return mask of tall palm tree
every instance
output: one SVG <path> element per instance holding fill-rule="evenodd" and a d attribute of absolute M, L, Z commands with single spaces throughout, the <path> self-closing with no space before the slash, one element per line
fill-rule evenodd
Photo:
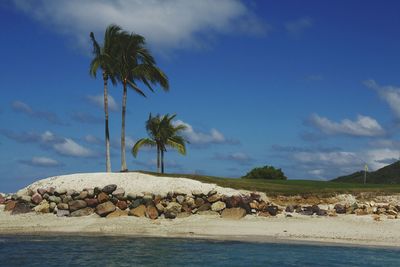
<path fill-rule="evenodd" d="M 96 77 L 97 72 L 100 68 L 102 72 L 104 91 L 104 102 L 105 124 L 105 134 L 106 156 L 106 171 L 111 173 L 110 145 L 109 123 L 108 102 L 108 80 L 110 79 L 113 84 L 116 85 L 116 59 L 115 61 L 116 56 L 118 40 L 119 37 L 122 32 L 122 30 L 119 26 L 115 25 L 111 25 L 107 27 L 104 35 L 103 46 L 100 46 L 96 40 L 93 32 L 90 33 L 90 37 L 93 44 L 93 58 L 90 64 L 90 74 L 92 77 Z"/>
<path fill-rule="evenodd" d="M 167 147 L 169 147 L 178 150 L 179 153 L 185 155 L 186 153 L 186 145 L 187 141 L 179 134 L 188 127 L 184 125 L 175 125 L 171 122 L 176 116 L 176 114 L 172 115 L 167 114 L 163 116 L 158 115 L 154 117 L 150 114 L 149 118 L 146 122 L 146 128 L 149 138 L 143 138 L 137 141 L 132 149 L 132 153 L 134 157 L 138 157 L 137 156 L 139 149 L 146 146 L 151 147 L 156 147 L 157 153 L 157 171 L 164 174 L 164 153 L 167 152 Z"/>
<path fill-rule="evenodd" d="M 145 97 L 146 96 L 142 89 L 137 84 L 137 82 L 141 82 L 149 89 L 154 92 L 152 86 L 159 84 L 164 91 L 169 91 L 169 84 L 168 79 L 164 72 L 157 67 L 154 59 L 147 48 L 145 46 L 145 38 L 137 34 L 130 34 L 122 33 L 119 37 L 119 41 L 120 49 L 118 53 L 117 66 L 117 79 L 122 83 L 123 87 L 122 110 L 121 144 L 121 171 L 127 171 L 125 144 L 125 121 L 126 113 L 127 91 L 128 86 L 134 90 L 137 93 Z"/>

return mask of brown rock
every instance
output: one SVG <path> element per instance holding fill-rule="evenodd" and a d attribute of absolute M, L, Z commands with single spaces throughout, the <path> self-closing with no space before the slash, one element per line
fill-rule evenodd
<path fill-rule="evenodd" d="M 242 201 L 242 197 L 240 196 L 235 195 L 233 196 L 232 196 L 228 198 L 227 197 L 226 203 L 228 208 L 239 207 L 239 205 L 240 205 Z"/>
<path fill-rule="evenodd" d="M 94 213 L 94 209 L 89 207 L 85 207 L 87 208 L 80 209 L 73 212 L 71 212 L 70 216 L 73 217 L 77 217 L 86 216 L 90 215 Z"/>
<path fill-rule="evenodd" d="M 224 210 L 223 210 L 221 214 L 221 217 L 227 219 L 240 219 L 246 216 L 246 210 L 242 208 L 229 208 Z"/>
<path fill-rule="evenodd" d="M 95 198 L 86 198 L 84 201 L 86 202 L 88 207 L 93 207 L 93 208 L 97 206 L 99 203 L 97 199 Z"/>
<path fill-rule="evenodd" d="M 135 208 L 130 210 L 128 214 L 131 216 L 141 217 L 145 217 L 146 211 L 146 206 L 142 204 Z"/>
<path fill-rule="evenodd" d="M 97 197 L 98 202 L 101 203 L 107 202 L 109 199 L 109 195 L 103 192 L 101 192 Z"/>
<path fill-rule="evenodd" d="M 37 205 L 43 200 L 42 196 L 38 193 L 35 193 L 32 197 L 31 201 L 33 201 L 31 202 Z"/>
<path fill-rule="evenodd" d="M 253 201 L 249 203 L 251 209 L 255 209 L 258 210 L 259 208 L 258 202 L 257 201 Z"/>
<path fill-rule="evenodd" d="M 69 210 L 69 205 L 66 203 L 60 203 L 58 204 L 57 205 L 57 209 L 60 210 Z"/>
<path fill-rule="evenodd" d="M 178 213 L 176 216 L 176 218 L 185 218 L 190 216 L 191 214 L 192 213 L 184 212 L 180 212 L 182 213 Z"/>
<path fill-rule="evenodd" d="M 205 203 L 198 208 L 198 212 L 202 211 L 206 211 L 211 209 L 211 204 L 209 203 Z"/>
<path fill-rule="evenodd" d="M 88 192 L 86 191 L 81 191 L 77 197 L 74 199 L 83 200 L 88 197 Z M 72 214 L 71 215 L 72 217 Z"/>
<path fill-rule="evenodd" d="M 164 206 L 160 203 L 156 204 L 156 206 L 157 210 L 161 213 L 164 212 Z"/>
<path fill-rule="evenodd" d="M 126 210 L 114 210 L 116 211 L 110 213 L 105 217 L 108 218 L 113 218 L 125 216 L 128 216 L 128 211 Z"/>
<path fill-rule="evenodd" d="M 108 201 L 98 205 L 96 208 L 96 212 L 99 216 L 104 217 L 108 215 L 110 213 L 116 210 L 116 207 L 112 202 Z"/>
<path fill-rule="evenodd" d="M 221 195 L 217 194 L 212 194 L 214 195 L 209 196 L 207 199 L 208 202 L 213 203 L 218 201 L 221 200 Z"/>
<path fill-rule="evenodd" d="M 159 214 L 158 213 L 157 209 L 153 206 L 149 205 L 148 207 L 147 205 L 146 212 L 146 216 L 151 219 L 153 220 L 157 219 Z"/>
<path fill-rule="evenodd" d="M 37 191 L 39 194 L 43 196 L 46 192 L 46 189 L 42 188 L 38 188 Z"/>
<path fill-rule="evenodd" d="M 32 210 L 28 203 L 22 202 L 18 203 L 16 203 L 15 206 L 12 211 L 11 214 L 12 215 L 24 214 L 25 213 L 32 212 Z"/>
<path fill-rule="evenodd" d="M 126 201 L 118 201 L 117 203 L 117 207 L 121 210 L 126 210 L 128 206 Z"/>
<path fill-rule="evenodd" d="M 4 209 L 4 211 L 11 211 L 15 208 L 17 201 L 8 201 L 5 206 Z"/>
<path fill-rule="evenodd" d="M 204 203 L 205 205 L 205 203 L 204 199 L 200 198 L 196 198 L 194 204 L 195 202 L 195 206 L 198 207 L 202 206 Z"/>
<path fill-rule="evenodd" d="M 69 209 L 72 213 L 73 212 L 80 209 L 87 207 L 87 203 L 85 201 L 81 200 L 73 200 L 68 203 L 69 207 Z"/>

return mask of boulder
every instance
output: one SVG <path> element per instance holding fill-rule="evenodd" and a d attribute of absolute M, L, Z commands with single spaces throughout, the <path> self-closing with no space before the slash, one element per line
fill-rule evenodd
<path fill-rule="evenodd" d="M 116 207 L 112 202 L 108 201 L 98 205 L 96 208 L 96 212 L 99 216 L 104 217 L 108 215 L 110 213 L 116 210 Z"/>
<path fill-rule="evenodd" d="M 196 198 L 194 201 L 195 207 L 199 207 L 203 205 L 204 203 L 205 205 L 205 203 L 204 199 L 200 198 Z"/>
<path fill-rule="evenodd" d="M 62 203 L 67 203 L 73 200 L 72 196 L 66 195 L 62 195 L 61 198 Z"/>
<path fill-rule="evenodd" d="M 396 210 L 390 209 L 386 211 L 386 214 L 394 216 L 397 216 L 398 214 L 398 212 L 394 211 Z"/>
<path fill-rule="evenodd" d="M 72 213 L 73 212 L 80 209 L 87 207 L 87 203 L 83 200 L 73 200 L 68 203 L 69 207 L 69 209 Z"/>
<path fill-rule="evenodd" d="M 119 199 L 124 197 L 125 193 L 125 190 L 122 188 L 117 188 L 112 194 L 113 196 Z"/>
<path fill-rule="evenodd" d="M 15 207 L 17 203 L 17 201 L 16 201 L 10 200 L 12 201 L 8 201 L 5 206 L 4 209 L 4 211 L 12 211 Z"/>
<path fill-rule="evenodd" d="M 28 195 L 21 195 L 20 197 L 19 195 L 19 200 L 22 202 L 30 203 L 32 199 L 32 197 Z"/>
<path fill-rule="evenodd" d="M 266 210 L 270 215 L 275 216 L 277 215 L 278 211 L 278 207 L 273 205 L 271 205 L 267 207 Z"/>
<path fill-rule="evenodd" d="M 32 197 L 31 201 L 33 201 L 31 202 L 37 205 L 43 200 L 42 196 L 38 193 L 35 193 Z"/>
<path fill-rule="evenodd" d="M 218 212 L 221 211 L 226 208 L 226 204 L 225 203 L 221 201 L 218 201 L 214 203 L 211 206 L 211 210 L 214 211 Z"/>
<path fill-rule="evenodd" d="M 54 194 L 57 196 L 63 195 L 67 193 L 67 190 L 64 188 L 59 188 L 55 190 Z"/>
<path fill-rule="evenodd" d="M 11 215 L 15 215 L 27 213 L 32 212 L 32 210 L 29 204 L 24 202 L 17 202 L 11 213 Z"/>
<path fill-rule="evenodd" d="M 58 217 L 65 217 L 70 216 L 70 214 L 69 210 L 62 210 L 58 209 L 56 215 Z"/>
<path fill-rule="evenodd" d="M 240 219 L 246 216 L 246 210 L 242 208 L 227 208 L 229 209 L 224 209 L 221 214 L 221 217 L 227 219 Z"/>
<path fill-rule="evenodd" d="M 146 211 L 146 206 L 142 204 L 135 208 L 130 210 L 128 214 L 131 216 L 141 217 L 145 217 Z"/>
<path fill-rule="evenodd" d="M 51 202 L 55 202 L 56 204 L 61 203 L 61 198 L 57 196 L 52 195 L 48 197 L 48 201 Z"/>
<path fill-rule="evenodd" d="M 327 210 L 323 209 L 319 209 L 317 213 L 316 211 L 316 215 L 319 216 L 327 216 L 328 214 Z"/>
<path fill-rule="evenodd" d="M 177 213 L 181 212 L 182 206 L 178 203 L 174 202 L 170 202 L 164 210 L 166 211 L 164 212 L 172 212 L 176 214 L 179 214 Z"/>
<path fill-rule="evenodd" d="M 42 188 L 38 188 L 37 190 L 37 194 L 38 193 L 43 196 L 46 192 L 46 189 Z"/>
<path fill-rule="evenodd" d="M 253 200 L 253 201 L 249 203 L 250 208 L 253 209 L 258 210 L 259 209 L 259 205 L 257 201 Z"/>
<path fill-rule="evenodd" d="M 242 197 L 240 196 L 235 195 L 230 197 L 229 196 L 226 200 L 226 203 L 228 208 L 239 207 L 239 205 L 240 205 L 242 201 Z"/>
<path fill-rule="evenodd" d="M 56 209 L 57 205 L 56 203 L 52 202 L 50 202 L 49 205 L 50 212 L 52 212 Z"/>
<path fill-rule="evenodd" d="M 130 209 L 133 209 L 143 204 L 144 203 L 142 199 L 137 199 L 133 201 L 129 206 Z"/>
<path fill-rule="evenodd" d="M 147 205 L 146 212 L 146 217 L 147 217 L 153 220 L 157 219 L 159 215 L 157 209 L 153 206 L 149 205 L 148 207 Z"/>
<path fill-rule="evenodd" d="M 116 206 L 121 210 L 126 210 L 128 206 L 126 201 L 121 200 L 119 201 L 118 201 Z"/>
<path fill-rule="evenodd" d="M 167 219 L 174 219 L 176 218 L 178 213 L 177 213 L 170 211 L 165 211 L 164 213 L 164 217 Z"/>
<path fill-rule="evenodd" d="M 346 207 L 344 205 L 340 204 L 336 204 L 334 207 L 335 210 L 337 214 L 345 214 L 346 212 Z"/>
<path fill-rule="evenodd" d="M 111 194 L 117 189 L 117 185 L 113 184 L 109 184 L 111 185 L 108 185 L 102 188 L 102 192 L 106 193 L 107 194 Z"/>
<path fill-rule="evenodd" d="M 204 204 L 200 206 L 197 210 L 198 212 L 202 211 L 206 211 L 211 209 L 211 204 L 209 203 L 204 203 Z"/>
<path fill-rule="evenodd" d="M 76 200 L 83 200 L 87 198 L 88 196 L 88 192 L 86 191 L 81 191 L 78 196 L 75 197 Z M 72 214 L 71 215 L 72 217 Z"/>
<path fill-rule="evenodd" d="M 95 198 L 86 198 L 84 201 L 86 202 L 88 207 L 93 207 L 93 208 L 97 206 L 99 203 L 97 199 Z"/>
<path fill-rule="evenodd" d="M 95 189 L 89 189 L 91 188 L 85 190 L 89 193 L 88 194 L 87 197 L 90 198 L 94 198 L 95 195 L 94 190 Z"/>
<path fill-rule="evenodd" d="M 118 198 L 112 196 L 109 198 L 109 202 L 110 200 L 115 206 L 117 204 L 119 200 L 118 199 Z"/>
<path fill-rule="evenodd" d="M 202 197 L 204 195 L 202 191 L 198 190 L 193 190 L 192 193 L 193 196 L 198 197 Z"/>
<path fill-rule="evenodd" d="M 285 212 L 292 213 L 294 212 L 294 208 L 293 205 L 288 205 L 285 210 Z"/>
<path fill-rule="evenodd" d="M 49 187 L 47 188 L 46 189 L 46 193 L 48 193 L 50 195 L 54 195 L 55 191 L 55 188 L 53 187 Z"/>
<path fill-rule="evenodd" d="M 85 207 L 85 208 L 80 209 L 70 213 L 71 218 L 72 217 L 75 217 L 88 216 L 94 213 L 94 209 L 89 207 Z"/>
<path fill-rule="evenodd" d="M 58 204 L 57 205 L 57 209 L 60 210 L 69 210 L 69 205 L 66 203 L 60 203 Z"/>
<path fill-rule="evenodd" d="M 163 213 L 164 211 L 164 207 L 161 203 L 157 203 L 159 204 L 156 204 L 156 207 L 159 212 L 159 213 Z"/>
<path fill-rule="evenodd" d="M 184 202 L 185 198 L 183 195 L 179 195 L 176 197 L 176 201 L 180 204 L 182 204 Z"/>
<path fill-rule="evenodd" d="M 208 202 L 213 203 L 221 200 L 221 195 L 217 194 L 212 194 L 214 195 L 209 196 L 207 199 Z"/>
<path fill-rule="evenodd" d="M 113 218 L 125 216 L 128 216 L 128 211 L 126 210 L 114 210 L 116 211 L 110 213 L 105 217 L 108 218 Z"/>
<path fill-rule="evenodd" d="M 106 193 L 102 192 L 98 194 L 97 199 L 99 203 L 103 203 L 108 201 L 109 199 L 109 195 Z"/>
<path fill-rule="evenodd" d="M 213 189 L 209 191 L 207 195 L 210 196 L 217 194 L 217 190 Z"/>
<path fill-rule="evenodd" d="M 73 189 L 70 189 L 69 191 L 68 189 L 66 195 L 71 196 L 73 198 L 77 197 L 80 193 Z"/>
<path fill-rule="evenodd" d="M 190 207 L 194 207 L 196 206 L 195 204 L 195 200 L 191 197 L 187 196 L 185 199 L 185 203 Z"/>
<path fill-rule="evenodd" d="M 44 213 L 49 213 L 50 211 L 50 207 L 49 203 L 45 200 L 43 200 L 40 204 L 33 208 L 33 209 L 35 212 Z"/>

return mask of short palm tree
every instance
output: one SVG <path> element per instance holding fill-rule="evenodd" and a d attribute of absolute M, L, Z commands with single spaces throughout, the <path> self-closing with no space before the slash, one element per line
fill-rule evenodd
<path fill-rule="evenodd" d="M 169 85 L 167 76 L 157 67 L 154 59 L 148 50 L 145 46 L 145 38 L 137 34 L 131 34 L 121 33 L 119 39 L 119 49 L 117 61 L 117 79 L 122 83 L 123 87 L 122 110 L 121 144 L 121 171 L 127 171 L 125 144 L 125 121 L 126 113 L 127 91 L 128 86 L 140 95 L 145 96 L 144 91 L 138 87 L 137 82 L 141 82 L 152 91 L 154 91 L 151 85 L 155 85 L 159 84 L 164 91 L 168 91 Z"/>
<path fill-rule="evenodd" d="M 90 64 L 90 76 L 96 77 L 97 72 L 100 68 L 102 72 L 103 83 L 104 89 L 104 102 L 105 124 L 105 134 L 106 156 L 106 171 L 111 173 L 110 145 L 109 123 L 108 102 L 108 80 L 110 79 L 113 84 L 116 85 L 116 59 L 115 61 L 116 56 L 118 40 L 119 37 L 122 32 L 122 30 L 119 26 L 115 25 L 111 25 L 107 27 L 104 35 L 103 46 L 100 46 L 96 40 L 93 32 L 90 33 L 90 37 L 92 41 L 93 45 L 93 58 Z"/>
<path fill-rule="evenodd" d="M 158 115 L 154 117 L 150 114 L 149 118 L 146 122 L 146 129 L 149 136 L 148 138 L 142 138 L 136 142 L 132 149 L 132 153 L 134 157 L 138 157 L 137 156 L 139 149 L 146 146 L 151 147 L 156 147 L 157 153 L 157 168 L 158 172 L 164 173 L 164 153 L 167 152 L 167 147 L 175 149 L 181 154 L 184 155 L 186 154 L 186 143 L 189 143 L 179 134 L 187 128 L 185 125 L 175 125 L 171 122 L 176 116 L 175 114 L 170 116 L 169 114 L 162 116 Z"/>

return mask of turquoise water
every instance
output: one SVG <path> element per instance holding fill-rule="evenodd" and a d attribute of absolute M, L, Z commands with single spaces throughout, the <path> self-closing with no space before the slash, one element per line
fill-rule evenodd
<path fill-rule="evenodd" d="M 28 236 L 0 236 L 0 266 L 184 266 L 280 266 L 395 266 L 400 266 L 400 250 L 394 249 L 362 247 L 349 247 L 272 243 L 254 243 L 223 241 L 211 241 L 191 239 L 143 238 L 99 237 L 55 236 L 48 237 Z"/>

